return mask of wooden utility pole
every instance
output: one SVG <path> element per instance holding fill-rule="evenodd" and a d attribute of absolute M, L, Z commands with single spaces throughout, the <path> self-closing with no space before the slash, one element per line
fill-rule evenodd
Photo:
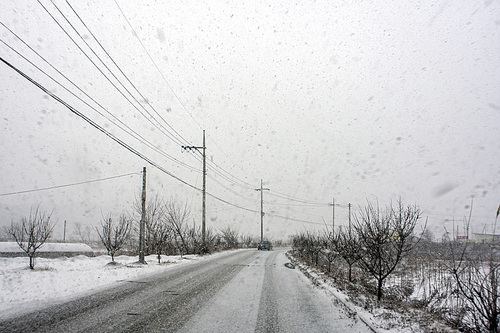
<path fill-rule="evenodd" d="M 348 204 L 349 212 L 349 235 L 351 235 L 351 203 Z"/>
<path fill-rule="evenodd" d="M 332 209 L 332 236 L 334 236 L 335 217 L 335 200 L 336 199 L 332 198 L 332 205 L 331 203 Z"/>
<path fill-rule="evenodd" d="M 493 235 L 493 242 L 495 239 L 496 229 L 498 217 L 500 214 L 500 204 L 497 210 L 496 215 L 496 216 L 494 224 Z M 472 208 L 472 204 L 471 202 L 471 206 Z"/>
<path fill-rule="evenodd" d="M 146 167 L 143 167 L 143 182 L 142 186 L 141 209 L 141 218 L 140 222 L 139 243 L 139 262 L 143 264 L 146 264 L 145 257 L 145 230 L 146 208 Z"/>
<path fill-rule="evenodd" d="M 206 174 L 207 176 L 206 167 L 206 153 L 205 134 L 205 130 L 203 130 L 203 146 L 199 147 L 195 146 L 182 146 L 182 149 L 187 150 L 195 150 L 201 153 L 203 158 L 203 178 L 202 199 L 202 251 L 206 251 Z"/>
<path fill-rule="evenodd" d="M 63 242 L 65 242 L 66 234 L 66 226 L 67 222 L 65 219 L 64 224 L 63 238 Z"/>
<path fill-rule="evenodd" d="M 205 130 L 203 130 L 203 145 L 202 149 L 203 149 L 202 153 L 203 157 L 203 178 L 202 199 L 202 241 L 204 252 L 206 249 L 206 242 L 205 244 L 206 238 L 206 173 L 206 153 L 205 134 Z"/>
<path fill-rule="evenodd" d="M 266 190 L 271 190 L 268 188 L 263 188 L 263 183 L 261 178 L 261 185 L 259 189 L 255 189 L 256 191 L 260 191 L 261 193 L 261 235 L 260 240 L 262 243 L 263 239 L 263 219 L 265 214 L 263 211 L 263 191 Z"/>

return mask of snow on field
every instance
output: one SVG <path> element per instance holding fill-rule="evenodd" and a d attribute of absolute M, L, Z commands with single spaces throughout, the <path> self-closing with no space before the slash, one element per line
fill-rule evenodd
<path fill-rule="evenodd" d="M 138 257 L 122 256 L 115 257 L 115 261 L 122 265 L 106 266 L 111 261 L 110 256 L 104 255 L 96 257 L 88 257 L 81 255 L 69 258 L 63 257 L 55 259 L 36 258 L 35 271 L 29 270 L 29 261 L 28 257 L 0 258 L 0 319 L 4 319 L 54 304 L 59 303 L 108 287 L 113 284 L 151 274 L 173 267 L 179 264 L 185 264 L 207 258 L 191 255 L 183 256 L 162 256 L 161 264 L 159 264 L 155 255 L 145 257 L 149 265 L 136 265 Z"/>
<path fill-rule="evenodd" d="M 38 253 L 43 252 L 93 252 L 92 248 L 89 245 L 81 243 L 45 243 L 38 249 Z M 24 252 L 19 245 L 15 242 L 0 242 L 0 253 L 22 253 Z"/>

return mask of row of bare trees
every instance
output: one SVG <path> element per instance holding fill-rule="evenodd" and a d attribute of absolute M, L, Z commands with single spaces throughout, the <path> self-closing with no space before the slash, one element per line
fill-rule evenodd
<path fill-rule="evenodd" d="M 176 254 L 184 255 L 200 253 L 202 248 L 202 239 L 201 228 L 187 223 L 190 218 L 190 211 L 187 205 L 173 199 L 165 200 L 157 194 L 147 201 L 145 221 L 145 255 L 156 254 L 159 263 L 163 254 L 171 255 Z M 92 232 L 96 232 L 99 239 L 114 263 L 116 254 L 121 250 L 126 250 L 130 253 L 138 253 L 139 216 L 141 215 L 141 205 L 137 203 L 134 205 L 135 215 L 122 214 L 117 217 L 110 214 L 103 216 L 94 229 L 77 223 L 75 228 L 82 242 L 90 243 L 92 238 Z M 44 243 L 50 239 L 54 226 L 51 220 L 51 216 L 37 207 L 31 211 L 30 215 L 12 223 L 4 232 L 8 239 L 16 241 L 19 246 L 29 257 L 31 270 L 35 268 L 35 259 L 37 252 Z M 228 226 L 217 232 L 209 228 L 206 233 L 205 245 L 210 252 L 221 250 L 244 247 L 256 247 L 258 242 L 255 237 L 240 235 L 235 228 Z"/>
<path fill-rule="evenodd" d="M 467 328 L 473 328 L 478 330 L 485 329 L 489 332 L 498 332 L 500 321 L 500 244 L 495 237 L 496 226 L 500 210 L 500 205 L 497 211 L 491 240 L 481 244 L 475 244 L 467 242 L 448 242 L 451 255 L 451 261 L 448 265 L 449 270 L 454 279 L 457 293 L 464 301 L 463 311 L 461 313 L 461 321 L 469 325 Z M 464 220 L 465 228 L 468 234 L 470 229 L 470 225 L 472 212 L 472 202 L 469 218 Z"/>
<path fill-rule="evenodd" d="M 202 247 L 202 237 L 201 228 L 189 224 L 190 211 L 188 206 L 173 199 L 165 200 L 157 194 L 146 202 L 145 227 L 145 255 L 155 254 L 160 264 L 162 255 L 180 254 L 180 255 L 201 253 Z M 127 247 L 132 252 L 138 252 L 139 218 L 128 218 L 122 215 L 115 225 L 109 215 L 101 221 L 100 227 L 96 228 L 101 241 L 114 261 L 114 254 L 123 247 Z M 209 228 L 206 233 L 205 246 L 209 252 L 243 247 L 256 247 L 257 241 L 252 237 L 239 235 L 237 230 L 228 226 L 224 228 L 217 233 Z M 136 216 L 140 216 L 142 207 L 137 202 L 134 207 Z"/>
<path fill-rule="evenodd" d="M 293 251 L 312 265 L 322 267 L 340 282 L 346 280 L 358 286 L 358 290 L 366 290 L 366 286 L 372 286 L 379 302 L 384 294 L 393 301 L 394 290 L 400 288 L 398 299 L 405 300 L 411 306 L 421 306 L 444 319 L 454 327 L 464 331 L 497 332 L 500 322 L 500 242 L 495 237 L 495 227 L 490 240 L 479 243 L 464 239 L 460 240 L 447 239 L 434 243 L 432 235 L 425 227 L 417 236 L 416 227 L 422 213 L 417 206 L 404 206 L 400 201 L 395 205 L 382 209 L 369 203 L 353 220 L 352 227 L 319 234 L 304 232 L 293 237 Z M 468 220 L 464 218 L 464 229 L 468 235 L 470 223 L 470 215 Z M 385 287 L 386 280 L 390 280 L 389 287 Z M 495 226 L 500 212 L 500 206 L 495 221 Z M 351 274 L 356 270 L 356 280 Z M 412 293 L 416 299 L 409 299 Z"/>
<path fill-rule="evenodd" d="M 337 258 L 341 258 L 348 267 L 348 279 L 352 282 L 352 270 L 354 265 L 360 268 L 367 274 L 376 280 L 377 300 L 382 298 L 384 282 L 389 275 L 393 272 L 401 261 L 417 243 L 413 233 L 421 214 L 421 210 L 416 206 L 404 206 L 401 200 L 395 205 L 390 205 L 383 209 L 370 203 L 358 214 L 354 216 L 352 227 L 347 229 L 343 228 L 334 233 L 328 232 L 321 234 L 301 233 L 292 238 L 292 249 L 318 267 L 320 258 L 324 259 L 328 264 L 328 273 L 332 268 L 332 264 Z"/>

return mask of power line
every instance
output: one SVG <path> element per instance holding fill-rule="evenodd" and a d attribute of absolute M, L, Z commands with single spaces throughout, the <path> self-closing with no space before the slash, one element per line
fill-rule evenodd
<path fill-rule="evenodd" d="M 63 100 L 13 65 L 0 56 L 0 61 L 4 63 L 24 78 L 41 90 L 75 114 L 103 133 L 117 143 L 137 156 L 178 181 L 192 188 L 201 192 L 201 189 L 189 183 L 168 171 L 158 164 L 142 154 L 138 151 L 121 140 L 86 116 Z M 207 195 L 219 201 L 246 211 L 257 213 L 258 211 L 246 208 L 230 202 L 206 191 Z M 315 224 L 314 222 L 284 217 L 279 215 L 269 214 L 272 216 L 300 222 Z"/>
<path fill-rule="evenodd" d="M 84 91 L 71 80 L 56 68 L 21 38 L 3 23 L 1 21 L 0 24 L 8 30 L 26 46 L 38 56 L 53 69 L 63 77 L 82 93 L 112 117 L 119 123 L 123 125 L 122 127 L 109 118 L 107 117 L 94 107 L 66 87 L 27 58 L 0 38 L 0 42 L 1 42 L 18 55 L 61 87 L 101 116 L 135 139 L 169 159 L 181 165 L 194 171 L 198 171 L 197 169 L 173 157 L 156 146 L 122 121 L 114 115 L 108 110 Z M 130 131 L 128 131 L 123 128 L 124 127 Z"/>
<path fill-rule="evenodd" d="M 268 193 L 272 196 L 274 196 L 278 198 L 285 199 L 291 201 L 307 204 L 318 204 L 318 202 L 316 202 L 308 200 L 296 198 L 277 192 L 272 192 L 274 193 Z M 327 205 L 329 204 L 324 204 Z"/>
<path fill-rule="evenodd" d="M 178 177 L 165 169 L 158 164 L 142 154 L 138 151 L 121 140 L 92 120 L 50 91 L 17 68 L 1 57 L 0 56 L 0 61 L 4 62 L 4 63 L 48 95 L 63 105 L 72 112 L 83 119 L 91 125 L 103 133 L 114 141 L 120 145 L 145 161 L 156 167 L 160 170 L 182 183 L 192 188 L 199 190 L 198 188 Z"/>
<path fill-rule="evenodd" d="M 55 99 L 73 111 L 73 108 L 63 101 L 56 96 L 51 94 L 44 88 L 33 80 L 29 78 L 8 63 L 4 59 L 0 59 L 15 70 L 24 77 Z M 217 200 L 234 207 L 240 209 L 245 210 L 251 212 L 258 213 L 258 211 L 246 208 L 232 203 L 210 193 L 207 193 L 208 195 Z M 274 214 L 269 214 L 269 216 L 295 221 L 312 224 L 322 224 L 299 219 L 292 218 Z M 243 198 L 250 199 L 236 192 L 225 186 L 211 177 L 215 181 L 226 189 L 239 196 Z M 147 161 L 161 170 L 172 176 L 172 175 L 150 160 L 146 158 L 146 162 Z M 30 192 L 30 190 L 24 191 L 1 194 L 3 195 L 16 194 L 21 193 Z M 184 182 L 186 184 L 197 190 L 201 190 L 191 185 Z M 305 213 L 300 213 L 306 215 L 313 216 L 313 215 Z M 55 188 L 60 187 L 64 187 L 65 185 L 60 186 L 53 187 Z M 280 205 L 279 203 L 270 203 L 276 205 Z M 311 204 L 304 204 L 308 206 L 311 206 Z M 320 204 L 322 207 L 323 205 L 327 206 L 326 204 Z M 114 136 L 107 135 L 113 138 Z M 42 72 L 47 75 L 43 70 Z M 37 190 L 43 190 L 42 188 Z M 96 125 L 100 127 L 97 123 Z M 121 144 L 118 140 L 117 142 Z M 300 212 L 294 211 L 298 213 Z M 133 152 L 135 151 L 130 150 Z M 69 186 L 72 184 L 68 185 Z M 46 188 L 49 189 L 51 188 Z M 280 204 L 283 205 L 285 204 Z"/>
<path fill-rule="evenodd" d="M 35 192 L 54 189 L 68 187 L 85 184 L 103 181 L 124 177 L 132 175 L 139 175 L 142 173 L 129 173 L 127 174 L 114 176 L 103 178 L 92 180 L 85 181 L 74 183 L 54 186 L 41 188 L 37 189 L 26 190 L 13 192 L 5 193 L 0 194 L 0 196 L 4 196 L 20 194 Z"/>
<path fill-rule="evenodd" d="M 179 97 L 175 92 L 158 66 L 145 46 L 129 20 L 116 0 L 114 1 L 119 10 L 122 15 L 143 49 L 149 58 L 167 86 L 185 111 L 202 130 L 203 128 L 196 120 L 194 116 L 190 113 L 185 105 Z M 221 170 L 221 172 L 211 168 L 212 171 L 219 173 L 219 175 L 223 176 L 222 173 L 223 172 L 245 185 L 241 185 L 235 182 L 230 180 L 227 176 L 225 178 L 235 184 L 248 189 L 252 189 L 253 185 L 242 180 L 235 176 L 230 172 L 226 171 L 215 163 L 211 162 L 213 165 Z M 209 138 L 229 159 L 229 157 L 220 147 L 216 142 L 209 137 Z"/>
<path fill-rule="evenodd" d="M 314 214 L 303 212 L 289 208 L 288 206 L 287 208 L 283 209 L 287 211 L 287 212 L 291 212 L 295 213 L 312 217 L 317 217 L 324 218 L 326 214 L 320 214 L 322 215 L 316 214 Z M 274 205 L 271 203 L 269 203 L 269 205 Z"/>
<path fill-rule="evenodd" d="M 111 80 L 97 65 L 90 57 L 70 35 L 66 30 L 45 6 L 38 0 L 37 1 L 47 13 L 86 57 L 94 66 L 126 100 L 147 120 L 162 133 L 168 138 L 178 144 L 181 144 L 182 142 L 178 140 L 171 134 L 162 130 L 163 129 L 159 127 L 159 123 L 156 119 L 135 97 L 116 76 L 88 44 L 86 40 L 81 35 L 72 24 L 60 10 L 51 0 L 52 3 L 79 37 L 99 60 L 108 71 L 123 88 L 132 98 L 152 119 L 148 118 Z M 151 121 L 153 118 L 156 122 Z"/>
<path fill-rule="evenodd" d="M 204 129 L 202 127 L 196 120 L 190 112 L 189 112 L 184 104 L 177 95 L 171 86 L 168 82 L 156 63 L 153 59 L 148 51 L 142 42 L 137 33 L 124 13 L 122 9 L 119 5 L 116 0 L 114 0 L 115 3 L 125 20 L 131 29 L 132 29 L 133 35 L 135 35 L 140 44 L 157 70 L 172 93 L 179 102 L 183 108 L 190 116 L 193 120 L 200 128 L 200 129 Z"/>
<path fill-rule="evenodd" d="M 135 90 L 141 97 L 143 100 L 147 100 L 143 95 L 131 81 L 128 77 L 122 70 L 119 65 L 118 65 L 107 51 L 96 37 L 71 5 L 68 0 L 65 1 L 71 9 L 94 39 L 120 72 L 132 86 Z M 147 103 L 150 107 L 167 126 L 178 136 L 186 142 L 189 142 L 171 126 L 149 102 Z"/>
<path fill-rule="evenodd" d="M 189 115 L 198 126 L 202 129 L 202 127 L 196 120 L 193 116 L 187 109 L 185 105 L 178 96 L 161 71 L 142 41 L 129 20 L 116 0 L 114 1 L 119 10 L 122 15 L 143 49 L 153 64 L 165 83 L 182 107 Z M 231 182 L 246 189 L 252 189 L 253 185 L 240 179 L 231 173 L 225 170 L 214 162 L 210 162 L 213 166 L 221 170 L 220 172 L 213 168 L 209 168 L 213 171 L 217 173 L 222 177 Z M 281 196 L 279 192 L 270 193 L 270 195 L 273 196 L 288 200 L 302 203 L 306 203 L 317 204 L 317 202 L 313 202 L 308 200 L 296 198 L 287 195 L 281 194 Z M 209 137 L 209 138 L 219 149 L 222 152 L 229 158 L 229 157 L 220 147 L 214 140 Z M 235 179 L 242 184 L 239 184 L 228 177 Z M 224 173 L 230 176 L 224 176 L 223 173 Z"/>
<path fill-rule="evenodd" d="M 213 177 L 208 174 L 207 176 L 212 180 L 219 185 L 224 189 L 240 197 L 249 201 L 255 201 L 256 199 L 248 197 L 245 196 L 226 186 Z"/>
<path fill-rule="evenodd" d="M 67 0 L 66 2 L 68 5 L 97 43 L 112 62 L 129 83 L 142 98 L 143 100 L 147 100 L 114 60 L 83 20 L 80 16 Z M 156 121 L 160 124 L 160 122 L 153 117 L 135 98 L 127 89 L 119 79 L 115 76 L 111 70 L 96 53 L 92 48 L 71 23 L 68 19 L 54 3 L 52 0 L 50 0 L 59 12 L 78 35 L 105 67 L 122 86 L 147 113 Z M 171 126 L 150 103 L 147 103 L 149 106 L 169 128 L 183 140 L 186 142 L 188 141 Z M 170 90 L 174 93 L 175 97 L 182 103 L 175 94 L 171 86 L 169 86 Z M 150 58 L 152 58 L 147 51 L 141 41 L 141 44 Z M 223 177 L 223 175 L 215 170 L 212 170 L 218 173 Z M 168 131 L 167 129 L 168 134 L 174 136 Z M 176 143 L 180 144 L 179 139 Z M 156 63 L 153 62 L 157 68 L 156 64 Z M 158 72 L 160 70 L 157 67 Z M 72 41 L 76 44 L 74 40 Z M 96 67 L 95 63 L 91 62 L 95 65 Z M 163 77 L 165 81 L 167 80 Z M 115 86 L 116 90 L 118 88 Z M 184 109 L 186 107 L 183 105 Z M 195 157 L 198 159 L 200 157 Z M 59 25 L 63 30 L 63 28 Z M 104 75 L 104 73 L 100 72 Z"/>
<path fill-rule="evenodd" d="M 324 225 L 324 223 L 308 221 L 294 218 L 282 216 L 283 215 L 278 215 L 270 213 L 266 213 L 266 215 L 273 217 L 281 218 L 287 220 L 288 220 L 305 223 L 308 224 L 320 225 Z"/>
<path fill-rule="evenodd" d="M 231 181 L 229 177 L 223 175 L 223 172 L 227 173 L 230 177 L 232 177 L 237 180 L 244 184 L 249 184 L 245 182 L 240 180 L 235 176 L 231 173 L 226 171 L 215 163 L 213 163 L 215 167 L 219 168 L 222 172 L 218 172 L 219 175 L 225 179 L 235 184 L 240 186 L 242 185 L 235 182 Z M 299 202 L 308 202 L 306 201 L 302 199 L 298 199 L 288 196 L 278 196 L 278 197 Z M 61 28 L 62 29 L 63 29 L 70 39 L 72 39 L 73 43 L 79 47 L 82 52 L 84 52 L 83 51 L 74 40 L 73 40 L 52 15 L 49 13 L 51 16 Z M 109 82 L 113 84 L 118 91 L 123 94 L 109 79 L 96 65 L 88 56 L 89 55 L 86 55 L 89 59 L 99 70 L 108 80 Z M 241 208 L 240 206 L 236 205 L 217 197 L 218 196 L 210 195 L 213 197 L 218 200 L 231 205 Z M 115 77 L 113 73 L 111 73 L 120 83 L 135 100 L 138 104 L 142 106 L 133 96 L 123 85 L 116 76 Z M 125 144 L 124 142 L 117 138 L 115 136 L 108 132 L 103 132 L 111 138 L 113 138 L 113 137 L 117 140 L 121 141 L 124 145 Z M 108 70 L 110 70 L 109 69 L 97 55 L 87 43 L 86 43 L 87 45 L 92 51 L 99 59 L 105 66 Z M 61 100 L 55 99 L 67 107 L 69 106 L 70 107 L 75 109 L 65 102 Z M 128 148 L 134 149 L 133 148 L 127 145 L 129 148 L 125 147 L 128 149 L 133 152 L 133 151 Z M 199 189 L 189 184 L 187 184 L 194 188 L 198 190 L 200 190 Z M 133 106 L 137 109 L 137 107 L 127 99 Z M 85 41 L 80 34 L 78 34 L 82 40 L 84 40 Z M 66 17 L 65 18 L 68 22 L 71 26 L 71 24 Z M 58 9 L 60 13 L 64 16 L 64 14 Z M 314 203 L 311 201 L 309 201 L 310 205 Z M 57 6 L 51 1 L 54 5 L 57 9 Z M 74 27 L 72 26 L 74 30 L 78 33 Z M 158 166 L 153 163 L 151 163 L 152 161 L 150 163 L 153 165 Z M 286 218 L 286 217 L 277 216 L 277 217 Z M 305 221 L 301 220 L 301 221 L 305 222 L 309 222 L 307 221 Z M 137 150 L 136 152 L 139 154 L 140 154 Z M 44 9 L 47 11 L 45 8 L 44 6 Z M 117 67 L 119 66 L 115 64 Z M 121 143 L 117 141 L 117 142 L 121 144 Z M 92 126 L 96 127 L 95 125 Z M 140 155 L 137 156 L 141 157 Z M 52 96 L 51 96 L 51 97 L 55 98 Z M 87 105 L 89 104 L 87 103 L 86 103 Z M 153 117 L 152 117 L 153 119 L 155 118 Z M 115 123 L 114 123 L 115 125 L 117 124 Z M 245 187 L 246 186 L 242 186 L 243 187 Z M 97 39 L 96 40 L 98 43 Z M 107 53 L 106 50 L 105 52 Z M 178 98 L 177 95 L 176 97 Z M 156 118 L 155 120 L 157 121 Z M 102 131 L 101 128 L 100 130 Z M 177 131 L 176 133 L 178 134 Z M 161 169 L 159 166 L 158 167 Z M 41 6 L 43 7 L 43 5 Z M 130 134 L 129 132 L 128 134 Z M 289 217 L 288 219 L 290 219 Z M 69 6 L 69 3 L 68 4 Z M 75 13 L 76 15 L 76 12 Z M 83 21 L 82 22 L 83 24 Z M 90 33 L 90 30 L 89 31 Z M 123 75 L 123 72 L 122 73 Z"/>
<path fill-rule="evenodd" d="M 302 207 L 317 208 L 324 207 L 328 207 L 331 205 L 324 203 L 309 204 L 291 203 L 285 203 L 275 202 L 269 201 L 273 204 L 279 206 L 287 206 Z"/>

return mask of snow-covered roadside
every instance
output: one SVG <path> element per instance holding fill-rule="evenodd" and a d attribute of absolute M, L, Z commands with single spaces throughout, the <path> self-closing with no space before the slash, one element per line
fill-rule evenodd
<path fill-rule="evenodd" d="M 403 331 L 420 332 L 432 331 L 443 332 L 459 332 L 436 322 L 428 323 L 429 325 L 424 329 L 421 328 L 417 320 L 411 320 L 406 316 L 402 316 L 399 312 L 380 307 L 367 310 L 353 303 L 348 295 L 335 287 L 331 280 L 316 270 L 296 261 L 294 257 L 287 253 L 287 257 L 291 260 L 296 267 L 301 270 L 305 277 L 309 279 L 312 283 L 325 290 L 335 299 L 333 300 L 342 306 L 354 316 L 356 316 L 371 328 L 374 332 L 385 333 L 394 333 Z M 365 297 L 362 294 L 358 297 Z"/>
<path fill-rule="evenodd" d="M 192 263 L 198 260 L 204 260 L 223 254 L 218 253 L 213 255 L 203 257 L 192 255 L 187 255 L 182 258 L 178 256 L 162 256 L 161 264 L 159 264 L 155 255 L 145 257 L 149 265 L 136 265 L 137 257 L 119 256 L 114 259 L 121 265 L 109 266 L 105 265 L 111 261 L 110 256 L 87 257 L 83 255 L 69 258 L 64 257 L 55 259 L 37 258 L 34 272 L 28 268 L 28 257 L 0 258 L 0 319 L 4 319 L 32 311 L 51 305 L 59 303 L 109 287 L 114 284 L 160 272 L 178 265 Z"/>

